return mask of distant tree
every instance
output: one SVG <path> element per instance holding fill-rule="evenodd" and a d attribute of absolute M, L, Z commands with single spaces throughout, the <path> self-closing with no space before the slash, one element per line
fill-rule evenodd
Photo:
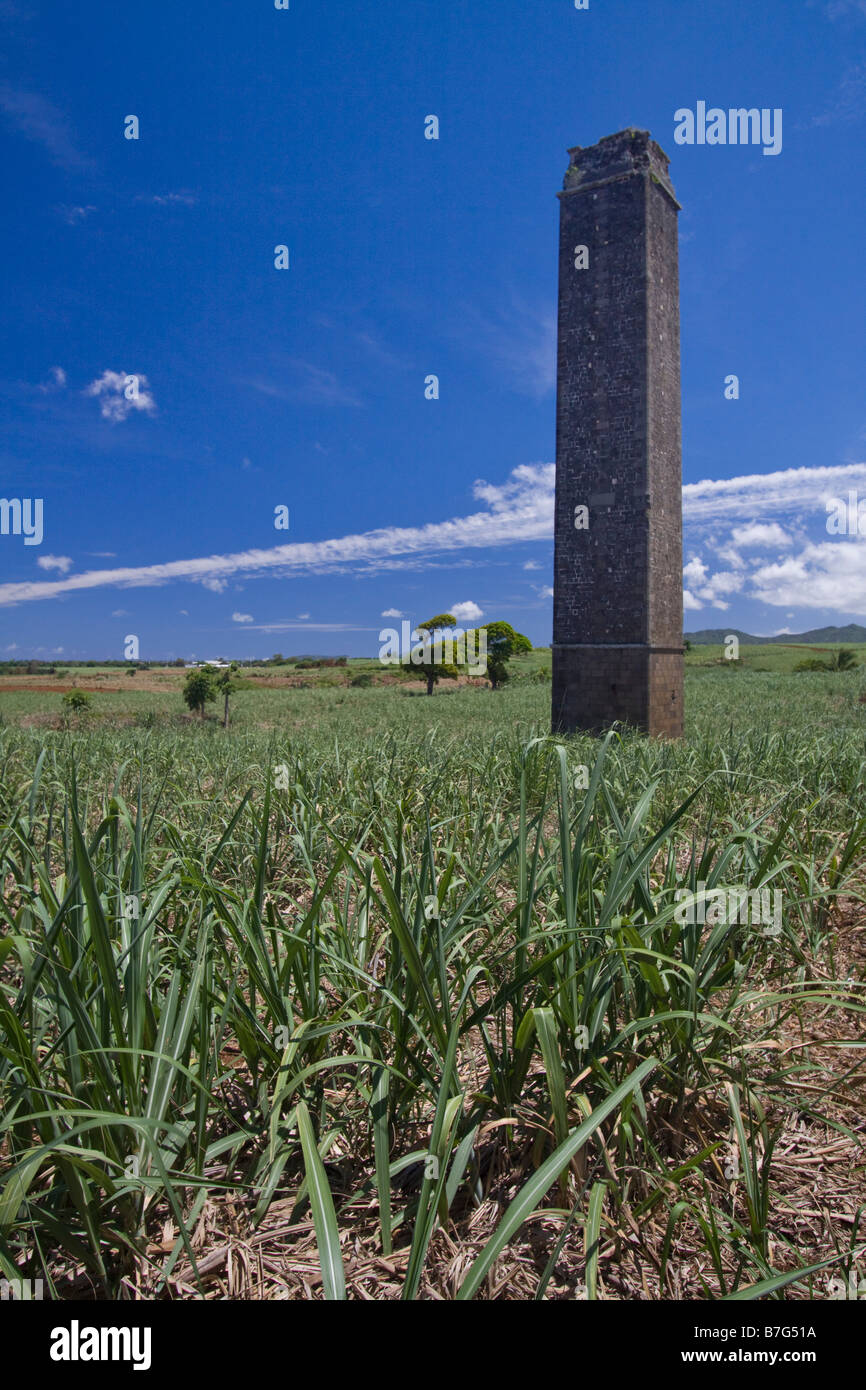
<path fill-rule="evenodd" d="M 794 667 L 795 672 L 810 671 L 849 671 L 857 668 L 859 664 L 852 649 L 841 648 L 836 652 L 831 654 L 827 659 L 809 658 L 802 661 Z"/>
<path fill-rule="evenodd" d="M 853 649 L 841 648 L 829 658 L 827 664 L 827 669 L 833 671 L 847 671 L 857 668 L 859 664 Z"/>
<path fill-rule="evenodd" d="M 528 653 L 533 651 L 533 646 L 529 638 L 522 634 L 515 631 L 512 627 L 512 632 L 514 632 L 512 654 L 517 655 Z"/>
<path fill-rule="evenodd" d="M 690 652 L 692 649 L 692 643 L 690 639 L 686 638 L 684 640 L 684 648 L 686 652 Z"/>
<path fill-rule="evenodd" d="M 214 682 L 215 671 L 212 667 L 206 666 L 199 668 L 194 668 L 187 675 L 183 689 L 183 697 L 191 712 L 199 711 L 201 718 L 204 719 L 205 703 L 216 701 L 216 692 Z"/>
<path fill-rule="evenodd" d="M 434 659 L 436 634 L 454 629 L 457 625 L 457 620 L 451 613 L 443 613 L 423 623 L 419 624 L 417 630 L 430 633 L 430 641 L 425 643 L 425 654 L 429 659 L 417 665 L 417 668 L 427 680 L 427 695 L 432 696 L 435 684 L 443 677 L 454 679 L 457 675 L 456 667 L 451 664 L 436 663 Z"/>
<path fill-rule="evenodd" d="M 228 728 L 229 716 L 229 697 L 239 688 L 236 678 L 239 668 L 238 663 L 233 661 L 227 671 L 221 672 L 216 682 L 217 688 L 224 697 L 224 718 L 223 722 L 224 728 Z"/>
<path fill-rule="evenodd" d="M 173 663 L 175 667 L 179 667 L 181 668 L 185 667 L 185 659 L 181 657 L 177 657 Z"/>
<path fill-rule="evenodd" d="M 62 698 L 62 704 L 69 712 L 77 714 L 83 713 L 91 707 L 91 697 L 87 692 L 74 688 L 66 692 Z"/>
<path fill-rule="evenodd" d="M 506 621 L 497 621 L 477 630 L 486 632 L 487 652 L 487 675 L 494 691 L 509 680 L 508 662 L 516 654 L 532 650 L 532 645 L 528 638 L 518 632 Z"/>

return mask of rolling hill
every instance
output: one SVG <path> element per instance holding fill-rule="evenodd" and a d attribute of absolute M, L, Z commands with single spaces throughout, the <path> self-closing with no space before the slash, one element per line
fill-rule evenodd
<path fill-rule="evenodd" d="M 772 636 L 760 636 L 749 634 L 735 628 L 717 628 L 684 633 L 684 637 L 694 645 L 721 645 L 729 636 L 736 636 L 742 645 L 780 644 L 784 645 L 807 644 L 853 644 L 866 643 L 866 627 L 854 623 L 841 627 L 828 627 L 812 630 L 799 634 L 787 634 Z"/>

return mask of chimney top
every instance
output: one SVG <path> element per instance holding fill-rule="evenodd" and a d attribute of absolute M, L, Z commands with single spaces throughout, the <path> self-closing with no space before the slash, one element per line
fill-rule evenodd
<path fill-rule="evenodd" d="M 615 179 L 648 174 L 663 190 L 679 208 L 669 173 L 669 158 L 647 131 L 631 128 L 605 137 L 594 145 L 587 147 L 576 146 L 568 150 L 570 161 L 563 184 L 563 192 L 567 194 Z"/>

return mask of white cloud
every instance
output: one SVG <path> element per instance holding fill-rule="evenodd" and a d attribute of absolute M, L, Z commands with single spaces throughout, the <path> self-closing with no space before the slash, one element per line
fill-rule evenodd
<path fill-rule="evenodd" d="M 481 352 L 486 363 L 507 379 L 514 388 L 523 394 L 540 400 L 554 391 L 556 378 L 556 317 L 547 302 L 532 306 L 512 295 L 509 302 L 501 299 L 491 314 L 466 306 L 461 310 L 460 335 L 473 352 Z"/>
<path fill-rule="evenodd" d="M 861 120 L 866 106 L 866 63 L 856 62 L 847 66 L 839 81 L 828 108 L 814 117 L 810 123 L 814 126 L 824 126 Z"/>
<path fill-rule="evenodd" d="M 776 546 L 784 548 L 792 546 L 792 537 L 778 523 L 754 523 L 746 526 L 735 527 L 731 534 L 731 543 L 738 549 L 754 547 L 769 547 Z"/>
<path fill-rule="evenodd" d="M 552 537 L 553 506 L 555 483 L 555 463 L 537 463 L 518 466 L 512 470 L 506 482 L 501 484 L 491 484 L 482 479 L 476 480 L 473 486 L 473 495 L 478 499 L 487 503 L 493 512 L 511 514 L 516 509 L 520 512 L 525 508 L 534 514 L 539 507 L 550 524 L 541 530 L 539 538 L 548 539 Z"/>
<path fill-rule="evenodd" d="M 449 610 L 459 624 L 479 620 L 483 615 L 483 610 L 473 601 L 463 601 L 451 605 Z"/>
<path fill-rule="evenodd" d="M 741 592 L 744 582 L 744 576 L 728 571 L 720 571 L 711 577 L 706 585 L 699 592 L 701 597 L 711 598 L 719 594 Z"/>
<path fill-rule="evenodd" d="M 124 421 L 135 410 L 153 414 L 157 404 L 148 388 L 148 378 L 142 374 L 118 372 L 107 369 L 85 389 L 84 395 L 100 398 L 100 411 L 103 418 L 116 422 Z"/>
<path fill-rule="evenodd" d="M 742 591 L 745 576 L 733 571 L 720 571 L 707 579 L 708 571 L 706 564 L 698 557 L 693 557 L 683 568 L 683 576 L 687 583 L 684 589 L 684 607 L 696 609 L 706 602 L 719 609 L 726 610 L 730 605 L 721 599 L 720 595 Z"/>
<path fill-rule="evenodd" d="M 504 484 L 495 486 L 479 480 L 474 486 L 475 496 L 490 505 L 468 515 L 412 527 L 384 527 L 375 531 L 315 542 L 302 542 L 223 555 L 211 555 L 156 564 L 91 571 L 64 580 L 0 584 L 0 606 L 101 587 L 152 587 L 180 580 L 198 582 L 215 593 L 223 592 L 231 576 L 272 574 L 279 576 L 332 573 L 348 566 L 370 573 L 382 565 L 404 569 L 414 562 L 424 567 L 436 564 L 435 556 L 471 549 L 509 545 L 524 541 L 549 540 L 552 534 L 554 465 L 542 464 L 517 467 Z"/>
<path fill-rule="evenodd" d="M 747 567 L 746 561 L 732 545 L 727 545 L 719 548 L 717 553 L 720 559 L 724 561 L 731 569 L 742 570 Z M 753 557 L 752 563 L 756 563 Z"/>
<path fill-rule="evenodd" d="M 174 205 L 195 206 L 198 200 L 196 196 L 188 192 L 173 192 L 163 195 L 139 195 L 137 201 L 142 201 L 157 205 Z"/>
<path fill-rule="evenodd" d="M 98 210 L 94 205 L 79 206 L 74 206 L 62 205 L 56 209 L 60 216 L 70 225 L 77 225 L 85 220 L 93 212 Z"/>
<path fill-rule="evenodd" d="M 67 381 L 66 373 L 62 367 L 55 366 L 50 369 L 51 380 L 45 383 L 39 385 L 38 389 L 41 393 L 46 394 L 65 388 Z"/>
<path fill-rule="evenodd" d="M 859 13 L 866 16 L 866 0 L 830 0 L 827 9 L 828 16 L 833 19 L 848 13 Z"/>
<path fill-rule="evenodd" d="M 240 383 L 270 397 L 287 402 L 300 401 L 311 405 L 359 407 L 364 403 L 353 389 L 342 384 L 334 373 L 310 363 L 294 358 L 286 358 L 284 363 L 280 363 L 279 382 L 262 376 L 245 380 Z"/>
<path fill-rule="evenodd" d="M 549 586 L 544 586 L 539 592 L 539 596 L 542 600 L 554 597 L 554 589 Z"/>
<path fill-rule="evenodd" d="M 707 567 L 699 557 L 693 557 L 683 568 L 683 577 L 691 583 L 699 584 L 704 582 L 707 572 Z"/>
<path fill-rule="evenodd" d="M 74 562 L 70 557 L 66 556 L 45 555 L 37 557 L 37 565 L 46 571 L 55 570 L 62 574 L 66 574 L 72 567 Z"/>
<path fill-rule="evenodd" d="M 111 616 L 114 618 L 118 618 L 130 616 L 129 611 L 121 608 L 112 611 Z"/>
<path fill-rule="evenodd" d="M 526 571 L 533 571 L 538 570 L 542 567 L 538 561 L 531 560 L 524 563 L 522 568 Z"/>
<path fill-rule="evenodd" d="M 760 567 L 750 577 L 754 595 L 760 601 L 776 606 L 836 610 L 866 617 L 866 545 L 851 541 L 808 543 L 798 554 Z"/>
<path fill-rule="evenodd" d="M 69 170 L 81 170 L 91 166 L 91 161 L 76 148 L 68 125 L 62 113 L 48 101 L 37 93 L 25 91 L 3 81 L 0 85 L 0 107 L 11 124 L 25 137 L 44 146 L 54 163 Z"/>
<path fill-rule="evenodd" d="M 701 610 L 703 605 L 687 588 L 683 590 L 683 602 L 684 610 L 689 611 L 697 611 Z"/>
<path fill-rule="evenodd" d="M 866 493 L 866 462 L 838 466 L 790 469 L 765 474 L 749 475 L 722 480 L 707 480 L 683 486 L 683 508 L 686 521 L 698 525 L 715 524 L 740 517 L 750 524 L 772 513 L 805 517 L 807 513 L 824 510 L 827 501 L 847 490 L 859 487 Z"/>
<path fill-rule="evenodd" d="M 238 612 L 234 612 L 232 615 L 232 621 L 236 623 L 246 624 L 254 621 L 253 615 L 246 614 Z"/>
<path fill-rule="evenodd" d="M 0 607 L 103 587 L 148 587 L 186 580 L 220 593 L 235 578 L 257 576 L 285 577 L 349 572 L 368 576 L 382 569 L 427 569 L 479 563 L 461 558 L 457 553 L 552 539 L 555 465 L 533 464 L 516 467 L 502 484 L 476 481 L 473 494 L 483 506 L 468 515 L 406 527 L 387 526 L 365 533 L 226 554 L 194 557 L 145 566 L 104 569 L 50 580 L 0 584 Z M 738 572 L 735 563 L 711 577 L 706 562 L 695 555 L 684 568 L 687 604 L 704 601 L 723 608 L 723 596 L 735 593 L 773 605 L 832 609 L 860 616 L 866 613 L 866 544 L 847 539 L 814 545 L 798 542 L 797 559 L 757 556 L 753 573 Z M 866 463 L 829 468 L 802 469 L 687 485 L 683 490 L 684 512 L 689 528 L 722 530 L 739 521 L 744 529 L 767 524 L 768 514 L 785 514 L 802 523 L 810 510 L 826 520 L 826 501 L 857 488 L 866 496 Z"/>
<path fill-rule="evenodd" d="M 381 617 L 386 618 L 402 619 L 404 615 L 402 611 L 395 608 L 392 608 L 385 610 L 381 613 Z"/>

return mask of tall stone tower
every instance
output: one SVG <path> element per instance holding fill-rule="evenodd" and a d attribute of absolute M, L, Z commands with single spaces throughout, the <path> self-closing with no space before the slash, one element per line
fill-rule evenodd
<path fill-rule="evenodd" d="M 681 737 L 683 726 L 682 522 L 678 253 L 678 204 L 668 175 L 669 159 L 646 131 L 626 130 L 587 148 L 573 148 L 560 199 L 560 233 L 552 712 L 554 730 L 600 732 L 615 721 L 627 722 L 653 735 Z"/>

